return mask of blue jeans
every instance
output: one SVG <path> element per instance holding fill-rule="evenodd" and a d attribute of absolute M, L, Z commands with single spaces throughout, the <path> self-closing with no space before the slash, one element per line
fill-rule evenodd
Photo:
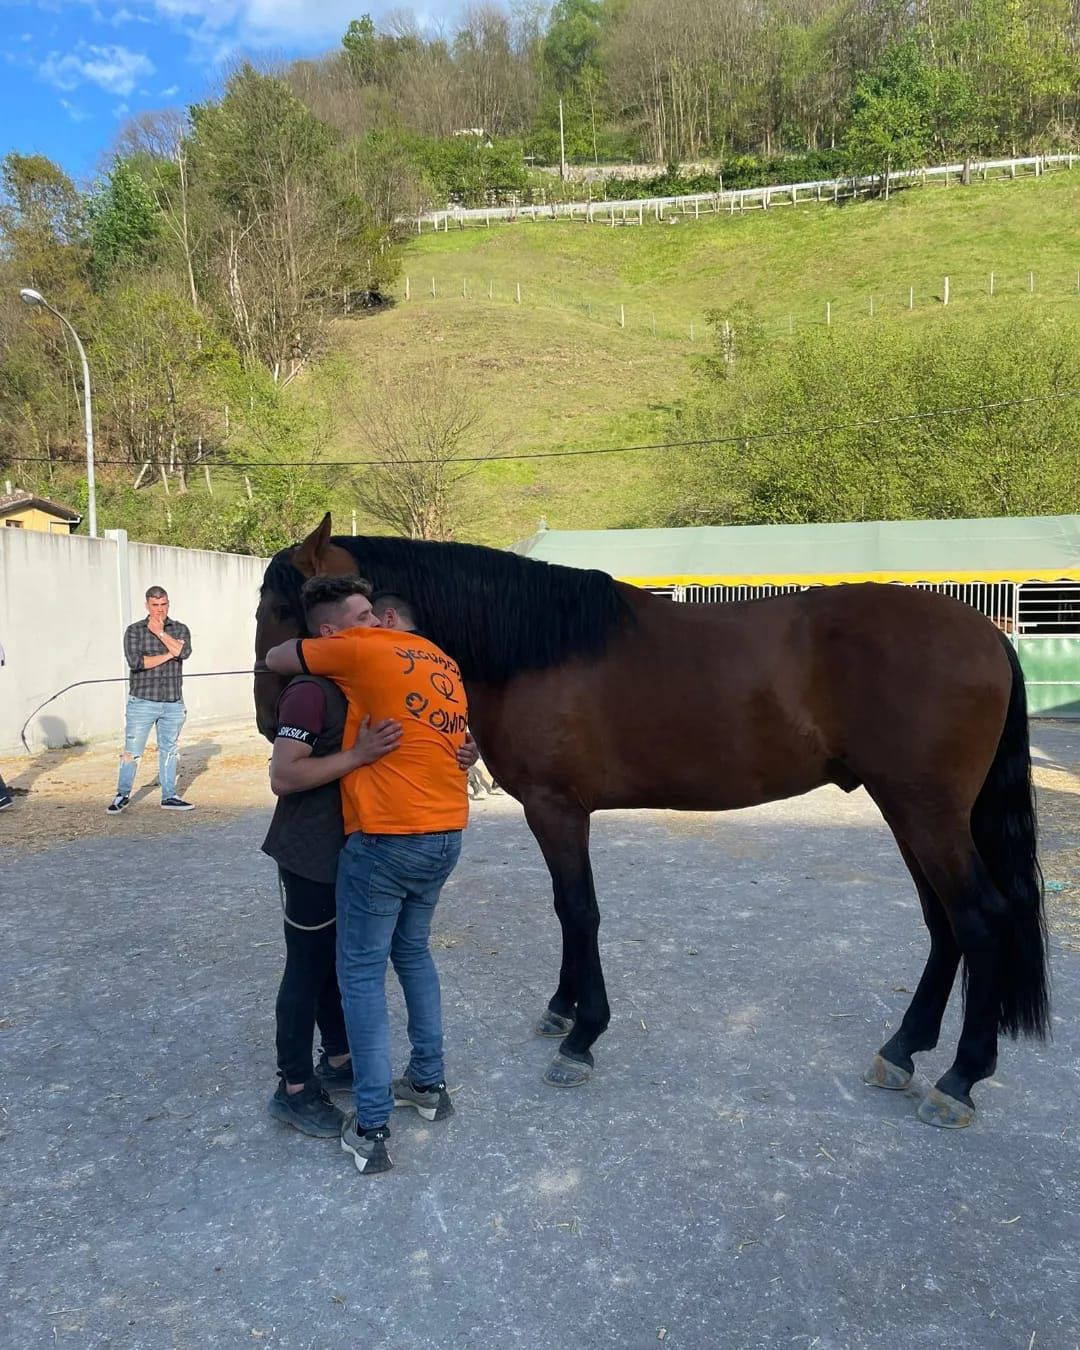
<path fill-rule="evenodd" d="M 412 1050 L 406 1075 L 421 1087 L 444 1080 L 443 1041 L 439 980 L 428 944 L 433 914 L 442 888 L 460 857 L 461 831 L 414 835 L 350 835 L 340 855 L 337 876 L 337 970 L 354 1073 L 354 1095 L 358 1128 L 371 1129 L 387 1124 L 393 1105 L 389 1028 L 385 983 L 387 958 L 391 960 L 404 994 L 408 1015 L 408 1035 Z"/>
<path fill-rule="evenodd" d="M 186 718 L 186 708 L 182 700 L 171 702 L 150 701 L 131 696 L 127 701 L 125 725 L 124 755 L 131 758 L 122 758 L 117 785 L 117 795 L 130 796 L 135 780 L 139 759 L 143 753 L 151 730 L 156 724 L 159 759 L 159 780 L 163 801 L 175 795 L 178 760 L 177 742 Z"/>

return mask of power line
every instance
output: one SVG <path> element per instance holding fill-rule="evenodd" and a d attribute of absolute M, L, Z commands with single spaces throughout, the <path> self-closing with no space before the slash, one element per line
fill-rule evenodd
<path fill-rule="evenodd" d="M 866 420 L 801 427 L 793 426 L 758 432 L 732 433 L 724 436 L 607 447 L 593 447 L 508 454 L 494 453 L 445 459 L 315 461 L 289 461 L 275 460 L 252 462 L 203 458 L 198 463 L 179 466 L 189 470 L 202 466 L 213 469 L 247 473 L 285 468 L 324 469 L 396 468 L 405 465 L 429 465 L 443 463 L 493 463 L 697 448 L 741 443 L 746 444 L 784 437 L 822 436 L 838 432 L 862 430 L 887 425 L 965 415 L 1027 405 L 1080 398 L 1080 390 L 1066 390 L 1049 394 L 994 401 L 912 413 L 894 414 Z M 7 457 L 11 462 L 53 464 L 63 463 L 49 457 L 12 455 Z M 138 461 L 105 460 L 98 458 L 96 464 L 108 467 L 136 468 Z"/>

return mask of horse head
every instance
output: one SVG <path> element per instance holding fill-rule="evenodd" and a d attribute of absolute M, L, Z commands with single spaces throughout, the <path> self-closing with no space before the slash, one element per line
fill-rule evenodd
<path fill-rule="evenodd" d="M 276 705 L 289 679 L 260 669 L 270 648 L 291 638 L 304 636 L 306 632 L 299 588 L 311 576 L 348 574 L 357 571 L 356 561 L 348 551 L 333 543 L 331 536 L 331 516 L 328 512 L 317 527 L 299 544 L 281 551 L 271 561 L 264 575 L 256 616 L 254 697 L 258 730 L 268 739 L 273 740 L 277 728 Z"/>

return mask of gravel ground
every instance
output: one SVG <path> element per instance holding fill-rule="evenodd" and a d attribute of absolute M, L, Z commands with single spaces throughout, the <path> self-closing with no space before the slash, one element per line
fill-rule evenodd
<path fill-rule="evenodd" d="M 104 817 L 116 759 L 84 748 L 3 770 L 31 792 L 0 818 L 3 1279 L 0 1342 L 4 1347 L 441 1347 L 820 1347 L 959 1347 L 1075 1350 L 1080 1344 L 1080 1035 L 1080 869 L 1077 865 L 1080 728 L 1043 724 L 1034 733 L 1054 931 L 1055 1025 L 1050 1045 L 1004 1043 L 997 1077 L 976 1089 L 980 1116 L 968 1132 L 933 1131 L 915 1119 L 916 1095 L 866 1089 L 859 1075 L 906 1005 L 927 948 L 914 894 L 891 840 L 866 796 L 827 789 L 802 799 L 723 816 L 612 812 L 595 820 L 594 853 L 613 1026 L 597 1045 L 597 1072 L 588 1087 L 560 1094 L 539 1081 L 552 1047 L 529 1030 L 555 983 L 559 942 L 545 870 L 515 802 L 482 799 L 436 921 L 455 1119 L 436 1127 L 402 1111 L 393 1120 L 394 1172 L 365 1179 L 333 1142 L 305 1138 L 269 1119 L 264 1106 L 274 1086 L 272 1015 L 282 950 L 273 867 L 257 850 L 266 821 L 265 748 L 246 735 L 188 738 L 187 790 L 201 809 L 178 819 L 157 810 L 152 792 L 115 822 Z M 941 1046 L 922 1065 L 931 1080 L 949 1063 L 958 1027 L 951 1008 Z M 390 983 L 395 1047 L 405 1047 L 401 1000 Z"/>

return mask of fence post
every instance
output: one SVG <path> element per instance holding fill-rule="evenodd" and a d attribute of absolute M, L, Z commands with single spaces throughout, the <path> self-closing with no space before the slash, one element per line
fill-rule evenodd
<path fill-rule="evenodd" d="M 489 280 L 488 292 L 488 296 L 489 300 L 493 300 L 493 282 Z"/>
<path fill-rule="evenodd" d="M 521 303 L 521 286 L 520 282 L 516 282 L 516 303 L 520 305 Z"/>
<path fill-rule="evenodd" d="M 625 312 L 624 305 L 620 303 L 620 318 L 619 320 L 620 328 L 625 328 Z"/>
<path fill-rule="evenodd" d="M 436 298 L 437 291 L 436 286 L 436 278 L 433 276 L 431 280 L 431 293 L 433 298 Z"/>
<path fill-rule="evenodd" d="M 695 220 L 699 220 L 699 202 L 695 199 L 694 206 L 694 210 Z"/>
<path fill-rule="evenodd" d="M 651 316 L 650 324 L 651 328 L 651 334 L 654 338 L 656 335 L 656 331 L 655 316 Z"/>
<path fill-rule="evenodd" d="M 638 213 L 639 217 L 638 222 L 639 226 L 643 226 L 643 204 L 639 202 L 639 209 Z"/>
<path fill-rule="evenodd" d="M 826 302 L 826 325 L 831 327 L 831 302 Z"/>
<path fill-rule="evenodd" d="M 410 299 L 410 278 L 406 275 L 405 282 L 405 299 L 408 300 Z"/>
<path fill-rule="evenodd" d="M 914 291 L 913 287 L 909 287 L 909 298 L 908 305 L 909 311 L 913 310 L 914 304 Z"/>
<path fill-rule="evenodd" d="M 1035 274 L 1029 270 L 1029 293 L 1034 293 L 1035 287 Z"/>
<path fill-rule="evenodd" d="M 949 277 L 945 276 L 943 284 L 943 304 L 947 305 L 949 302 L 950 286 Z"/>
<path fill-rule="evenodd" d="M 874 299 L 871 294 L 869 301 L 869 314 L 872 319 L 874 316 Z"/>
<path fill-rule="evenodd" d="M 995 287 L 995 275 L 992 271 L 989 276 L 989 295 L 993 298 Z"/>
<path fill-rule="evenodd" d="M 422 234 L 422 217 L 418 215 L 417 222 L 417 230 L 418 234 Z"/>

